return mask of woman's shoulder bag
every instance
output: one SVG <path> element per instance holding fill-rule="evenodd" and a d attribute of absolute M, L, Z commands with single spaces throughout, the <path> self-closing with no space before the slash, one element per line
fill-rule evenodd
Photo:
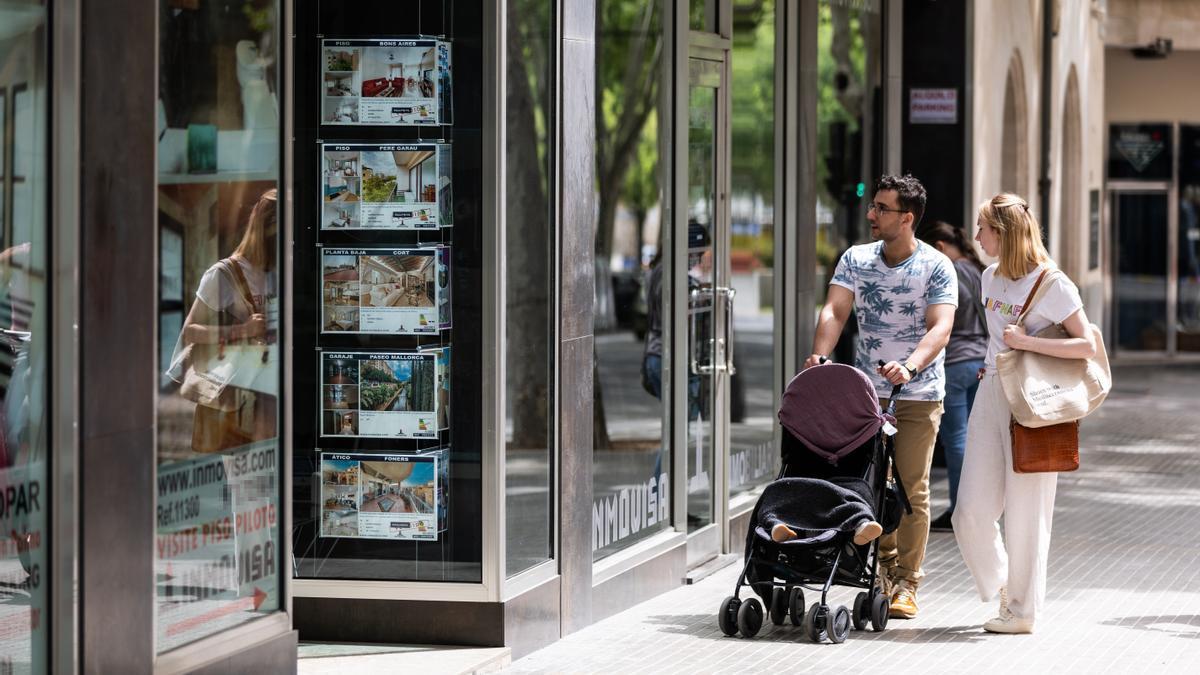
<path fill-rule="evenodd" d="M 1098 407 L 1105 399 L 1111 387 L 1111 374 L 1102 336 L 1097 326 L 1091 325 L 1097 347 L 1095 356 L 1087 359 L 1065 359 L 1023 350 L 1010 350 L 996 355 L 996 367 L 1013 416 L 1010 425 L 1013 450 L 1013 468 L 1016 473 L 1059 471 L 1070 471 L 1078 468 L 1078 421 Z M 1053 268 L 1042 272 L 1022 307 L 1016 323 L 1022 326 L 1031 308 L 1044 294 L 1049 285 L 1044 283 L 1063 273 Z M 1035 337 L 1061 339 L 1070 337 L 1061 324 L 1053 324 L 1037 333 Z"/>

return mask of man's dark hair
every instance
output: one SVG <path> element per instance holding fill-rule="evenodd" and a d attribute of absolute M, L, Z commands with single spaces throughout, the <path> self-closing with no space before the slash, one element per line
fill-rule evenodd
<path fill-rule="evenodd" d="M 875 186 L 875 191 L 891 190 L 897 192 L 899 208 L 912 213 L 914 217 L 913 226 L 914 233 L 922 219 L 926 204 L 926 190 L 919 180 L 910 174 L 899 175 L 882 175 Z"/>

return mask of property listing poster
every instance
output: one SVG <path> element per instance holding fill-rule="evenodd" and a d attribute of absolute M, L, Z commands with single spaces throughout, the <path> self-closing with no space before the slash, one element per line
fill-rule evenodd
<path fill-rule="evenodd" d="M 323 80 L 322 125 L 431 125 L 452 123 L 449 116 L 451 47 L 448 42 L 422 37 L 404 37 L 391 39 L 323 39 L 321 52 Z"/>
<path fill-rule="evenodd" d="M 451 224 L 449 146 L 444 144 L 388 145 L 339 143 L 322 145 L 321 181 L 322 185 L 321 230 L 434 230 Z"/>
<path fill-rule="evenodd" d="M 437 291 L 439 324 L 441 328 L 452 328 L 451 295 L 450 273 L 451 261 L 451 248 L 442 246 L 438 251 Z"/>
<path fill-rule="evenodd" d="M 321 436 L 427 439 L 437 438 L 439 428 L 448 428 L 449 412 L 449 347 L 421 351 L 393 352 L 326 352 L 321 355 Z"/>
<path fill-rule="evenodd" d="M 408 334 L 435 334 L 440 330 L 443 314 L 449 314 L 448 302 L 444 310 L 439 297 L 449 289 L 449 273 L 443 279 L 439 272 L 440 251 L 446 247 L 435 246 L 423 248 L 403 249 L 322 249 L 322 324 L 321 333 Z"/>
<path fill-rule="evenodd" d="M 450 448 L 441 448 L 421 454 L 437 458 L 437 492 L 437 529 L 439 533 L 447 530 L 447 522 L 450 483 L 449 478 L 450 465 L 449 458 Z"/>
<path fill-rule="evenodd" d="M 439 454 L 397 455 L 356 454 L 320 451 L 320 537 L 436 541 L 438 537 L 439 505 Z"/>

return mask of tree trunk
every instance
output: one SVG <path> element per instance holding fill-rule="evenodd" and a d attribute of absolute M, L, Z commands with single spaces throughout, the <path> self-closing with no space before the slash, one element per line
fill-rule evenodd
<path fill-rule="evenodd" d="M 507 383 L 512 414 L 513 446 L 520 449 L 549 448 L 549 395 L 551 346 L 549 342 L 552 309 L 549 305 L 552 251 L 548 218 L 549 206 L 546 191 L 545 164 L 539 156 L 536 110 L 541 98 L 536 97 L 531 83 L 543 80 L 546 76 L 543 64 L 528 63 L 523 51 L 529 40 L 545 39 L 539 35 L 531 36 L 520 33 L 521 19 L 519 2 L 509 4 L 508 77 L 507 121 L 509 128 L 506 147 L 507 270 L 509 274 L 507 289 Z"/>

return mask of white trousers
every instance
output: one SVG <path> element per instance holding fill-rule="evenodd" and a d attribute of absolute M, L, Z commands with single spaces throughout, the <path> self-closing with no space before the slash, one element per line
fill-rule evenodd
<path fill-rule="evenodd" d="M 958 545 L 982 600 L 991 601 L 1002 587 L 1007 587 L 1010 611 L 1019 618 L 1035 620 L 1044 602 L 1047 564 L 1057 477 L 1057 473 L 1016 474 L 1012 469 L 1009 423 L 1011 413 L 998 376 L 989 370 L 980 384 L 968 423 L 965 454 L 953 519 L 953 526 Z M 998 522 L 1002 514 L 1005 522 L 1003 540 Z"/>

